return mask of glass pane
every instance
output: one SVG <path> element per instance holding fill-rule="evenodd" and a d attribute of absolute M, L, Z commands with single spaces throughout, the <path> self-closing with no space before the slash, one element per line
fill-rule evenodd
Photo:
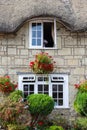
<path fill-rule="evenodd" d="M 58 91 L 63 91 L 63 85 L 59 85 L 58 87 Z"/>
<path fill-rule="evenodd" d="M 36 23 L 32 23 L 32 30 L 36 30 Z"/>
<path fill-rule="evenodd" d="M 28 92 L 24 92 L 24 98 L 27 98 L 28 94 Z"/>
<path fill-rule="evenodd" d="M 53 85 L 53 91 L 57 91 L 57 85 Z"/>
<path fill-rule="evenodd" d="M 36 39 L 32 39 L 32 45 L 35 46 L 36 46 Z"/>
<path fill-rule="evenodd" d="M 37 30 L 41 30 L 41 23 L 37 23 Z"/>
<path fill-rule="evenodd" d="M 48 91 L 48 85 L 44 85 L 44 91 Z"/>
<path fill-rule="evenodd" d="M 36 31 L 32 31 L 32 38 L 35 38 L 36 36 Z"/>
<path fill-rule="evenodd" d="M 58 103 L 58 105 L 61 105 L 59 106 L 63 105 L 63 100 L 59 100 Z"/>
<path fill-rule="evenodd" d="M 40 46 L 41 46 L 41 39 L 37 39 L 37 45 Z"/>
<path fill-rule="evenodd" d="M 58 104 L 57 99 L 54 99 L 54 103 L 56 104 L 53 105 L 57 106 Z"/>
<path fill-rule="evenodd" d="M 28 85 L 24 85 L 24 91 L 28 91 Z"/>
<path fill-rule="evenodd" d="M 38 94 L 42 94 L 44 92 L 38 92 Z"/>
<path fill-rule="evenodd" d="M 38 85 L 38 91 L 43 91 L 43 85 Z"/>
<path fill-rule="evenodd" d="M 30 91 L 34 91 L 34 85 L 32 85 L 34 84 L 30 85 Z"/>
<path fill-rule="evenodd" d="M 41 31 L 37 31 L 37 38 L 41 38 Z"/>
<path fill-rule="evenodd" d="M 58 96 L 59 98 L 63 98 L 63 93 L 59 93 Z"/>
<path fill-rule="evenodd" d="M 34 92 L 30 92 L 30 94 L 34 94 Z"/>
<path fill-rule="evenodd" d="M 38 77 L 38 81 L 43 81 L 43 77 Z"/>
<path fill-rule="evenodd" d="M 55 93 L 57 92 L 53 93 L 53 98 L 57 98 L 57 93 Z"/>
<path fill-rule="evenodd" d="M 43 93 L 49 95 L 49 93 L 47 92 L 45 92 Z"/>
<path fill-rule="evenodd" d="M 44 77 L 44 81 L 49 81 L 49 77 Z"/>

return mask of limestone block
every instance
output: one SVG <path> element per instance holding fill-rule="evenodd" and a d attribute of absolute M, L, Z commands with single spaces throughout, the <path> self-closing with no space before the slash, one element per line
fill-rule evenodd
<path fill-rule="evenodd" d="M 21 49 L 20 51 L 20 55 L 28 55 L 28 50 L 26 49 Z"/>
<path fill-rule="evenodd" d="M 72 66 L 77 66 L 78 64 L 78 60 L 74 59 L 71 59 L 67 60 L 67 65 Z"/>
<path fill-rule="evenodd" d="M 79 48 L 74 48 L 74 55 L 85 55 L 85 48 L 81 48 L 83 47 Z"/>
<path fill-rule="evenodd" d="M 2 60 L 2 65 L 10 65 L 12 61 L 11 61 L 10 57 L 5 57 L 7 56 L 4 57 L 3 55 Z"/>
<path fill-rule="evenodd" d="M 84 75 L 84 72 L 85 68 L 83 67 L 77 67 L 73 70 L 72 74 L 78 75 L 81 76 L 79 75 Z"/>
<path fill-rule="evenodd" d="M 63 56 L 67 55 L 71 55 L 71 48 L 63 48 L 62 50 L 58 50 L 58 55 L 65 55 Z"/>
<path fill-rule="evenodd" d="M 8 48 L 8 55 L 16 55 L 16 48 Z"/>
<path fill-rule="evenodd" d="M 15 65 L 19 65 L 19 66 L 24 64 L 23 61 L 23 59 L 18 58 L 16 59 L 15 60 Z"/>

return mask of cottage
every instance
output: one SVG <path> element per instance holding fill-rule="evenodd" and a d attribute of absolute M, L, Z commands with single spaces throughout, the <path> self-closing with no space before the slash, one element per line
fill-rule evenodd
<path fill-rule="evenodd" d="M 55 108 L 52 114 L 55 116 L 60 112 L 62 116 L 63 115 L 69 118 L 74 117 L 75 113 L 73 109 L 73 103 L 76 93 L 76 89 L 74 88 L 74 84 L 82 80 L 87 79 L 87 0 L 79 1 L 81 0 L 54 0 L 56 1 L 50 0 L 21 0 L 4 0 L 0 2 L 0 75 L 10 75 L 12 80 L 18 81 L 19 89 L 25 92 L 26 90 L 27 94 L 36 93 L 47 93 L 54 98 L 55 102 Z M 40 52 L 45 52 L 50 54 L 56 62 L 56 70 L 52 74 L 46 75 L 37 75 L 32 72 L 29 66 L 29 62 L 35 59 L 35 55 Z M 47 76 L 48 76 L 48 80 L 46 81 Z M 26 99 L 26 92 L 25 97 Z"/>

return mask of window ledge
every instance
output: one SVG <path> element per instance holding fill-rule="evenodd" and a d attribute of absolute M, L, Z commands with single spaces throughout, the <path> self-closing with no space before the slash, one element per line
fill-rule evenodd
<path fill-rule="evenodd" d="M 44 74 L 36 74 L 32 72 L 17 72 L 17 75 L 27 74 L 31 74 L 40 75 L 46 75 Z M 70 73 L 68 72 L 65 73 L 61 72 L 57 73 L 53 72 L 55 73 L 51 73 L 48 75 L 53 74 L 63 74 L 64 75 L 65 74 L 70 75 Z"/>

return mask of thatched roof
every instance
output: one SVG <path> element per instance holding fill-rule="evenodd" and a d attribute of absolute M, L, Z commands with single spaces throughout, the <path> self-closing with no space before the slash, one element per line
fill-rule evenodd
<path fill-rule="evenodd" d="M 24 22 L 34 17 L 37 17 L 41 16 L 42 17 L 46 16 L 57 17 L 59 21 L 61 21 L 68 27 L 73 31 L 83 31 L 87 30 L 87 0 L 0 0 L 0 32 L 8 33 L 13 32 L 14 32 L 24 24 Z"/>

